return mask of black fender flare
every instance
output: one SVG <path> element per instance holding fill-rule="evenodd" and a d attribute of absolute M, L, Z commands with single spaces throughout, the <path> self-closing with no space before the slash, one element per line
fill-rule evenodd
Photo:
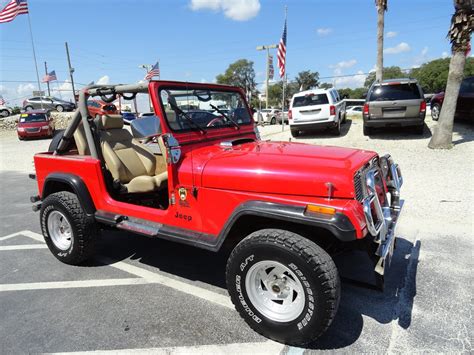
<path fill-rule="evenodd" d="M 87 187 L 82 179 L 78 176 L 74 174 L 66 173 L 50 173 L 46 178 L 44 182 L 41 199 L 46 198 L 49 194 L 54 193 L 54 183 L 59 183 L 68 185 L 77 196 L 85 212 L 89 216 L 93 216 L 96 210 L 92 199 Z"/>
<path fill-rule="evenodd" d="M 341 213 L 337 213 L 331 218 L 312 216 L 304 214 L 305 210 L 304 206 L 280 204 L 264 201 L 248 201 L 238 206 L 229 218 L 221 231 L 219 235 L 217 249 L 223 244 L 231 229 L 241 216 L 250 215 L 261 217 L 272 218 L 276 220 L 297 223 L 325 229 L 332 233 L 339 241 L 346 242 L 356 240 L 356 232 L 353 225 L 347 216 Z"/>

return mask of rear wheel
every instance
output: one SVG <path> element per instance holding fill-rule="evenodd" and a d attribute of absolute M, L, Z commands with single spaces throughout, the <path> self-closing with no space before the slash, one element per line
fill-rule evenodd
<path fill-rule="evenodd" d="M 291 129 L 290 132 L 291 130 L 291 134 L 293 137 L 297 137 L 300 136 L 300 131 L 296 129 Z"/>
<path fill-rule="evenodd" d="M 343 114 L 342 122 L 343 124 L 346 123 L 347 119 L 347 114 L 345 111 Z"/>
<path fill-rule="evenodd" d="M 415 129 L 415 133 L 419 135 L 422 135 L 424 132 L 424 124 L 420 126 L 417 126 Z"/>
<path fill-rule="evenodd" d="M 62 191 L 50 195 L 44 199 L 40 213 L 40 218 L 42 231 L 46 244 L 55 257 L 66 264 L 77 265 L 88 259 L 92 255 L 94 248 L 94 239 L 98 229 L 93 217 L 88 217 L 84 212 L 76 195 L 70 192 Z"/>
<path fill-rule="evenodd" d="M 441 108 L 439 104 L 434 104 L 431 109 L 431 114 L 432 118 L 434 121 L 438 121 L 440 113 L 440 110 Z"/>
<path fill-rule="evenodd" d="M 333 129 L 333 134 L 336 136 L 340 136 L 341 134 L 341 120 L 339 117 L 337 124 L 336 122 L 336 126 Z"/>
<path fill-rule="evenodd" d="M 372 133 L 372 129 L 371 128 L 364 125 L 363 128 L 363 132 L 364 136 L 368 136 Z"/>
<path fill-rule="evenodd" d="M 226 276 L 228 290 L 236 309 L 248 324 L 257 332 L 271 339 L 293 345 L 303 345 L 316 339 L 329 327 L 337 311 L 340 294 L 340 282 L 336 267 L 330 256 L 316 244 L 292 232 L 275 229 L 265 229 L 253 233 L 238 244 L 231 254 L 227 263 Z"/>

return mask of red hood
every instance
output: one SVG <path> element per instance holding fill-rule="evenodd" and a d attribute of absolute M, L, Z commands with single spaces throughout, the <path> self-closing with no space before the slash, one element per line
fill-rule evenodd
<path fill-rule="evenodd" d="M 299 143 L 277 142 L 252 142 L 228 148 L 217 145 L 209 146 L 193 151 L 193 159 L 196 165 L 195 171 L 201 171 L 201 183 L 203 187 L 241 191 L 295 195 L 318 196 L 327 196 L 327 188 L 324 183 L 331 182 L 334 186 L 334 197 L 345 198 L 354 198 L 353 175 L 360 167 L 377 154 L 369 151 L 327 146 L 317 146 Z"/>

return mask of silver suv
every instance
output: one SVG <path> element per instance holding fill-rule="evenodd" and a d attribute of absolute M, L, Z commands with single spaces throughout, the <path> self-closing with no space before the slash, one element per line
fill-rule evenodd
<path fill-rule="evenodd" d="M 417 134 L 423 134 L 425 116 L 426 114 L 426 105 L 423 92 L 416 80 L 412 79 L 392 79 L 374 83 L 369 90 L 363 110 L 363 129 L 364 135 L 371 135 L 372 128 L 381 127 L 414 127 Z"/>
<path fill-rule="evenodd" d="M 23 101 L 23 106 L 24 110 L 28 111 L 38 109 L 55 110 L 59 112 L 68 111 L 72 111 L 77 107 L 74 103 L 53 97 L 41 96 L 37 96 L 39 97 L 34 97 L 27 99 Z"/>

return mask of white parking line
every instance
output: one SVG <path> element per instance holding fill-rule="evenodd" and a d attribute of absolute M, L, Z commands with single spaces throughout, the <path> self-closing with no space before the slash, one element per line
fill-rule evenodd
<path fill-rule="evenodd" d="M 146 354 L 169 355 L 205 355 L 210 354 L 217 355 L 240 354 L 249 354 L 276 355 L 281 353 L 284 348 L 284 345 L 273 341 L 264 341 L 266 342 L 239 343 L 216 345 L 187 346 L 179 347 L 154 348 L 138 349 L 103 350 L 81 352 L 63 353 L 55 353 L 56 355 L 61 354 L 92 354 L 96 355 L 125 354 Z"/>
<path fill-rule="evenodd" d="M 3 241 L 14 237 L 23 235 L 40 242 L 44 243 L 44 239 L 42 235 L 28 230 L 24 230 L 24 231 L 17 232 L 6 236 L 0 237 L 0 241 Z"/>
<path fill-rule="evenodd" d="M 23 245 L 14 245 L 0 246 L 0 251 L 5 251 L 20 250 L 39 249 L 46 249 L 47 247 L 47 245 L 43 244 L 25 244 Z"/>
<path fill-rule="evenodd" d="M 140 278 L 125 278 L 121 279 L 112 279 L 90 280 L 72 281 L 50 282 L 27 283 L 11 284 L 0 284 L 0 292 L 13 291 L 38 290 L 55 289 L 80 288 L 114 286 L 121 286 L 132 285 L 149 284 L 147 280 Z"/>
<path fill-rule="evenodd" d="M 150 283 L 157 283 L 194 296 L 219 305 L 229 308 L 234 309 L 234 307 L 229 297 L 206 289 L 183 282 L 136 266 L 120 261 L 116 261 L 106 258 L 99 259 L 106 264 L 118 269 L 145 279 Z"/>

